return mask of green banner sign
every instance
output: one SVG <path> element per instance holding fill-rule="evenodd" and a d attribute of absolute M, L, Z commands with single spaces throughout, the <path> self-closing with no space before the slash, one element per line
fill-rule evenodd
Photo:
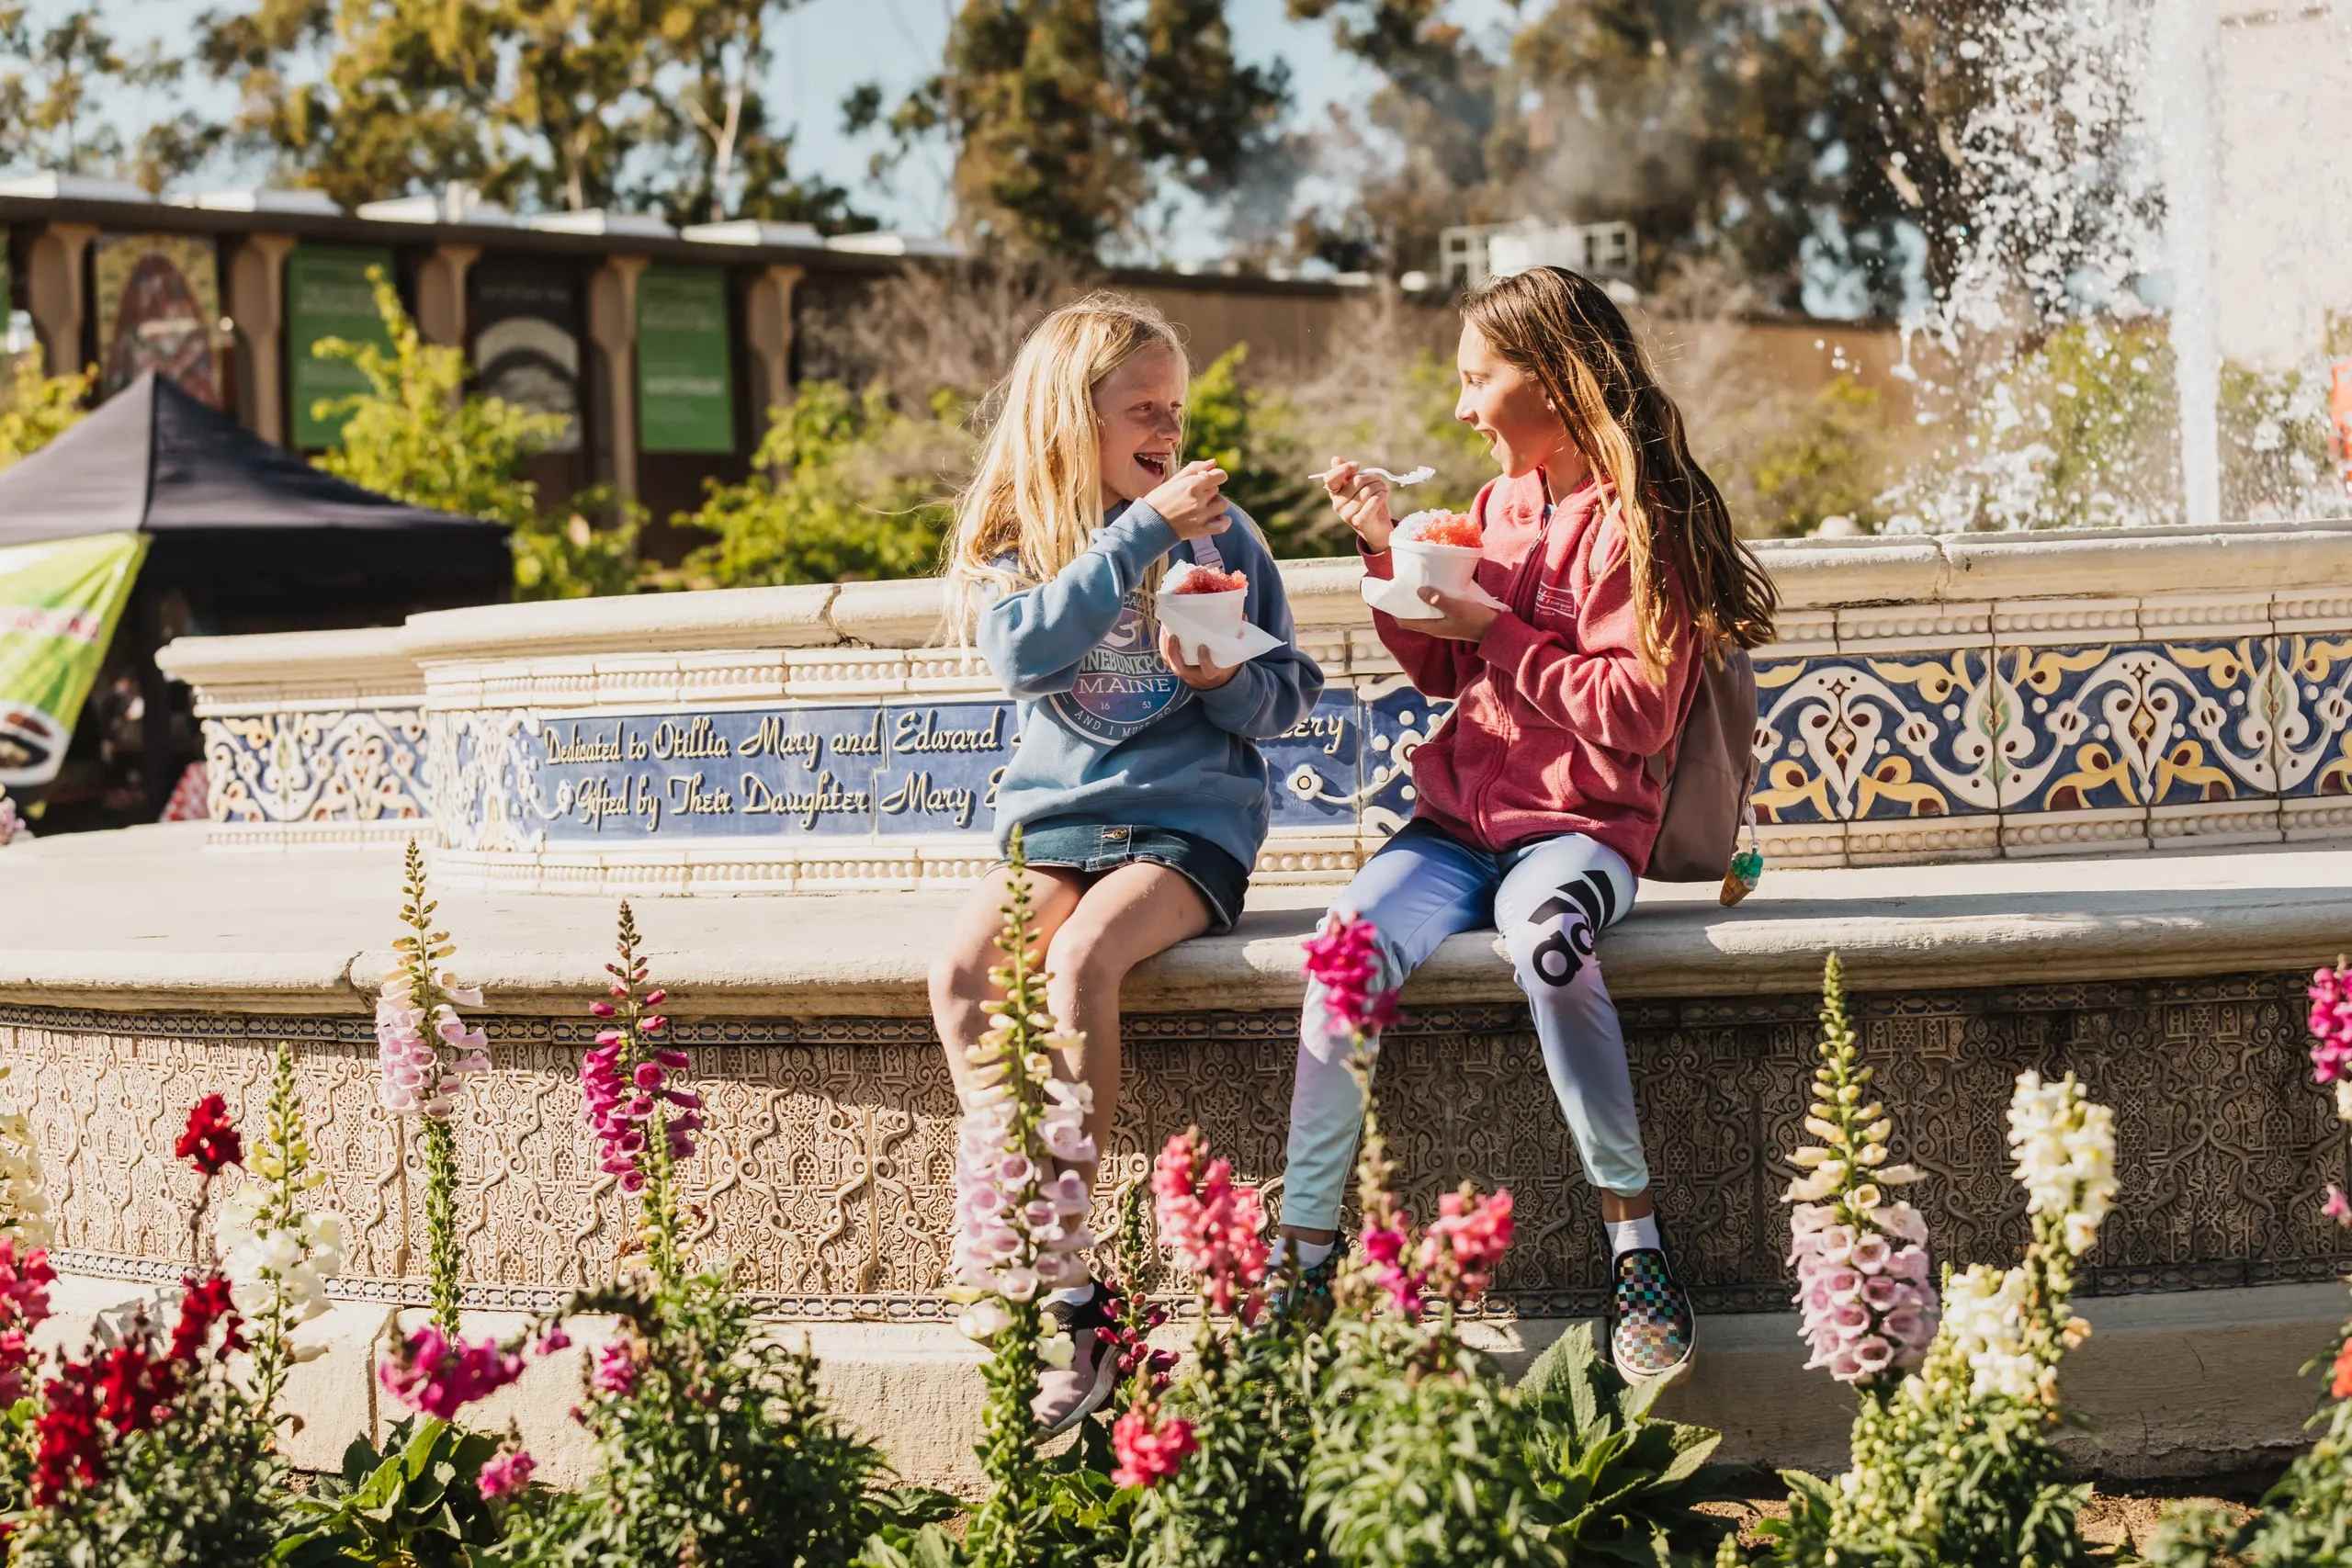
<path fill-rule="evenodd" d="M 122 613 L 149 543 L 142 534 L 109 534 L 0 549 L 0 787 L 18 788 L 49 783 L 61 767 L 72 732 Z"/>
<path fill-rule="evenodd" d="M 639 403 L 641 449 L 647 452 L 729 453 L 735 446 L 734 400 L 725 273 L 714 268 L 650 267 L 641 276 L 637 289 Z"/>
<path fill-rule="evenodd" d="M 394 260 L 388 249 L 303 245 L 293 250 L 287 262 L 288 344 L 293 443 L 300 448 L 322 448 L 340 441 L 344 420 L 318 416 L 317 402 L 367 391 L 368 383 L 348 361 L 316 358 L 311 346 L 322 338 L 335 337 L 390 349 L 390 342 L 376 306 L 368 269 L 379 266 L 390 278 Z"/>

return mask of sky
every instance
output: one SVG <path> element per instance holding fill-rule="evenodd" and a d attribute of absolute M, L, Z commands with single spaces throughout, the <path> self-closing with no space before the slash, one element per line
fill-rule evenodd
<path fill-rule="evenodd" d="M 838 101 L 852 85 L 873 80 L 883 85 L 888 102 L 937 66 L 955 0 L 809 0 L 782 19 L 770 96 L 797 123 L 795 164 L 851 187 L 860 206 L 888 226 L 920 232 L 944 231 L 951 214 L 945 193 L 946 162 L 940 153 L 908 161 L 885 188 L 868 178 L 867 161 L 878 144 L 874 138 L 852 139 L 842 131 Z M 1229 17 L 1243 57 L 1257 62 L 1277 57 L 1291 66 L 1297 119 L 1319 121 L 1330 104 L 1368 95 L 1377 82 L 1372 72 L 1332 47 L 1328 23 L 1295 24 L 1284 16 L 1284 0 L 1229 0 Z M 101 8 L 127 42 L 186 39 L 194 17 L 216 0 L 102 0 Z M 234 99 L 226 84 L 194 84 L 187 95 L 198 106 L 225 113 Z M 1503 0 L 1456 0 L 1465 17 L 1499 17 Z M 33 0 L 36 17 L 70 9 L 69 0 Z M 122 115 L 128 128 L 140 122 L 143 106 L 132 105 Z"/>

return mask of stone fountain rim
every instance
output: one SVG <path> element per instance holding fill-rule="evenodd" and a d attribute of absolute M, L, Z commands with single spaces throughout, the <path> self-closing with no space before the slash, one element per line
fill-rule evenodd
<path fill-rule="evenodd" d="M 1610 987 L 1621 998 L 1743 998 L 1808 994 L 1817 987 L 1823 956 L 1839 951 L 1859 990 L 1973 988 L 2302 970 L 2334 959 L 2352 931 L 2352 844 L 2289 846 L 1937 866 L 1772 871 L 1748 905 L 1724 911 L 1706 887 L 1655 886 L 1608 943 Z M 363 1012 L 391 960 L 398 846 L 202 853 L 200 824 L 61 837 L 7 850 L 13 897 L 0 904 L 0 1004 L 117 1013 L 174 1009 L 266 1014 Z M 662 972 L 689 1017 L 922 1016 L 929 941 L 959 900 L 953 894 L 870 893 L 669 898 L 636 894 Z M 493 1014 L 568 1016 L 601 986 L 611 901 L 455 887 L 439 892 L 469 979 L 485 986 Z M 1136 972 L 1125 994 L 1131 1011 L 1180 1013 L 1295 1008 L 1299 943 L 1330 897 L 1331 888 L 1268 884 L 1235 932 L 1188 942 Z M 1406 993 L 1409 1007 L 1510 1000 L 1517 995 L 1492 932 L 1450 940 Z M 838 938 L 822 954 L 777 940 L 815 921 Z"/>
<path fill-rule="evenodd" d="M 417 615 L 400 626 L 176 639 L 158 658 L 172 677 L 209 688 L 327 681 L 396 682 L 445 664 L 623 654 L 662 655 L 717 649 L 906 649 L 937 645 L 940 588 L 934 578 L 822 585 L 747 588 L 473 607 Z M 2352 517 L 2297 523 L 1765 541 L 1756 547 L 1792 613 L 1883 604 L 1957 604 L 2082 596 L 2112 599 L 2133 581 L 2194 581 L 2196 589 L 2150 594 L 2169 600 L 2331 585 L 2352 589 Z M 1355 591 L 1360 570 L 1351 558 L 1283 561 L 1281 568 L 1302 628 L 1369 627 L 1371 621 Z"/>

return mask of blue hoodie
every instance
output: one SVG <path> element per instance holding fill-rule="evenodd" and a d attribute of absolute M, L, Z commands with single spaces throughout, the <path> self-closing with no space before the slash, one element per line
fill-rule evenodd
<path fill-rule="evenodd" d="M 1227 509 L 1233 525 L 1210 542 L 1217 558 L 1248 576 L 1246 617 L 1283 644 L 1242 665 L 1224 686 L 1202 693 L 1183 683 L 1160 659 L 1140 590 L 1146 570 L 1163 554 L 1196 560 L 1193 548 L 1149 506 L 1136 501 L 1115 511 L 1085 550 L 1049 582 L 997 598 L 982 613 L 976 638 L 979 650 L 1021 708 L 1020 741 L 997 791 L 997 825 L 1001 844 L 1014 828 L 1054 819 L 1159 827 L 1204 838 L 1250 867 L 1269 829 L 1268 768 L 1256 742 L 1284 734 L 1308 715 L 1324 685 L 1320 669 L 1296 648 L 1283 582 L 1261 536 L 1239 508 Z"/>

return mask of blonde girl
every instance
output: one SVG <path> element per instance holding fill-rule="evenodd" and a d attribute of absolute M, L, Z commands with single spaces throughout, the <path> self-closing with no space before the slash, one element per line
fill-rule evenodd
<path fill-rule="evenodd" d="M 999 841 L 1020 827 L 1056 1019 L 1086 1037 L 1081 1057 L 1058 1068 L 1091 1094 L 1087 1133 L 1098 1151 L 1108 1136 L 1120 1083 L 1119 991 L 1132 967 L 1183 940 L 1233 924 L 1270 818 L 1268 769 L 1257 743 L 1292 729 L 1313 706 L 1323 682 L 1318 668 L 1296 649 L 1281 579 L 1256 527 L 1221 494 L 1226 475 L 1211 462 L 1180 464 L 1188 365 L 1177 335 L 1156 310 L 1120 296 L 1098 293 L 1051 312 L 1025 341 L 1007 380 L 972 483 L 961 498 L 946 568 L 954 614 L 1021 710 L 1020 742 L 997 790 Z M 1011 871 L 1000 864 L 965 904 L 929 978 L 933 1018 L 960 1090 L 996 992 L 988 976 Z M 1280 646 L 1235 666 L 1191 660 L 1151 615 L 1152 594 L 1165 568 L 1184 561 L 1241 571 L 1248 579 L 1245 615 Z M 1047 1371 L 1035 1412 L 1047 1434 L 1067 1429 L 1106 1401 L 1116 1380 L 1114 1360 L 1096 1354 L 1102 1298 L 1091 1280 L 1064 1280 L 1046 1309 L 1074 1343 L 1069 1369 Z M 1068 1166 L 1091 1180 L 1092 1156 Z"/>

